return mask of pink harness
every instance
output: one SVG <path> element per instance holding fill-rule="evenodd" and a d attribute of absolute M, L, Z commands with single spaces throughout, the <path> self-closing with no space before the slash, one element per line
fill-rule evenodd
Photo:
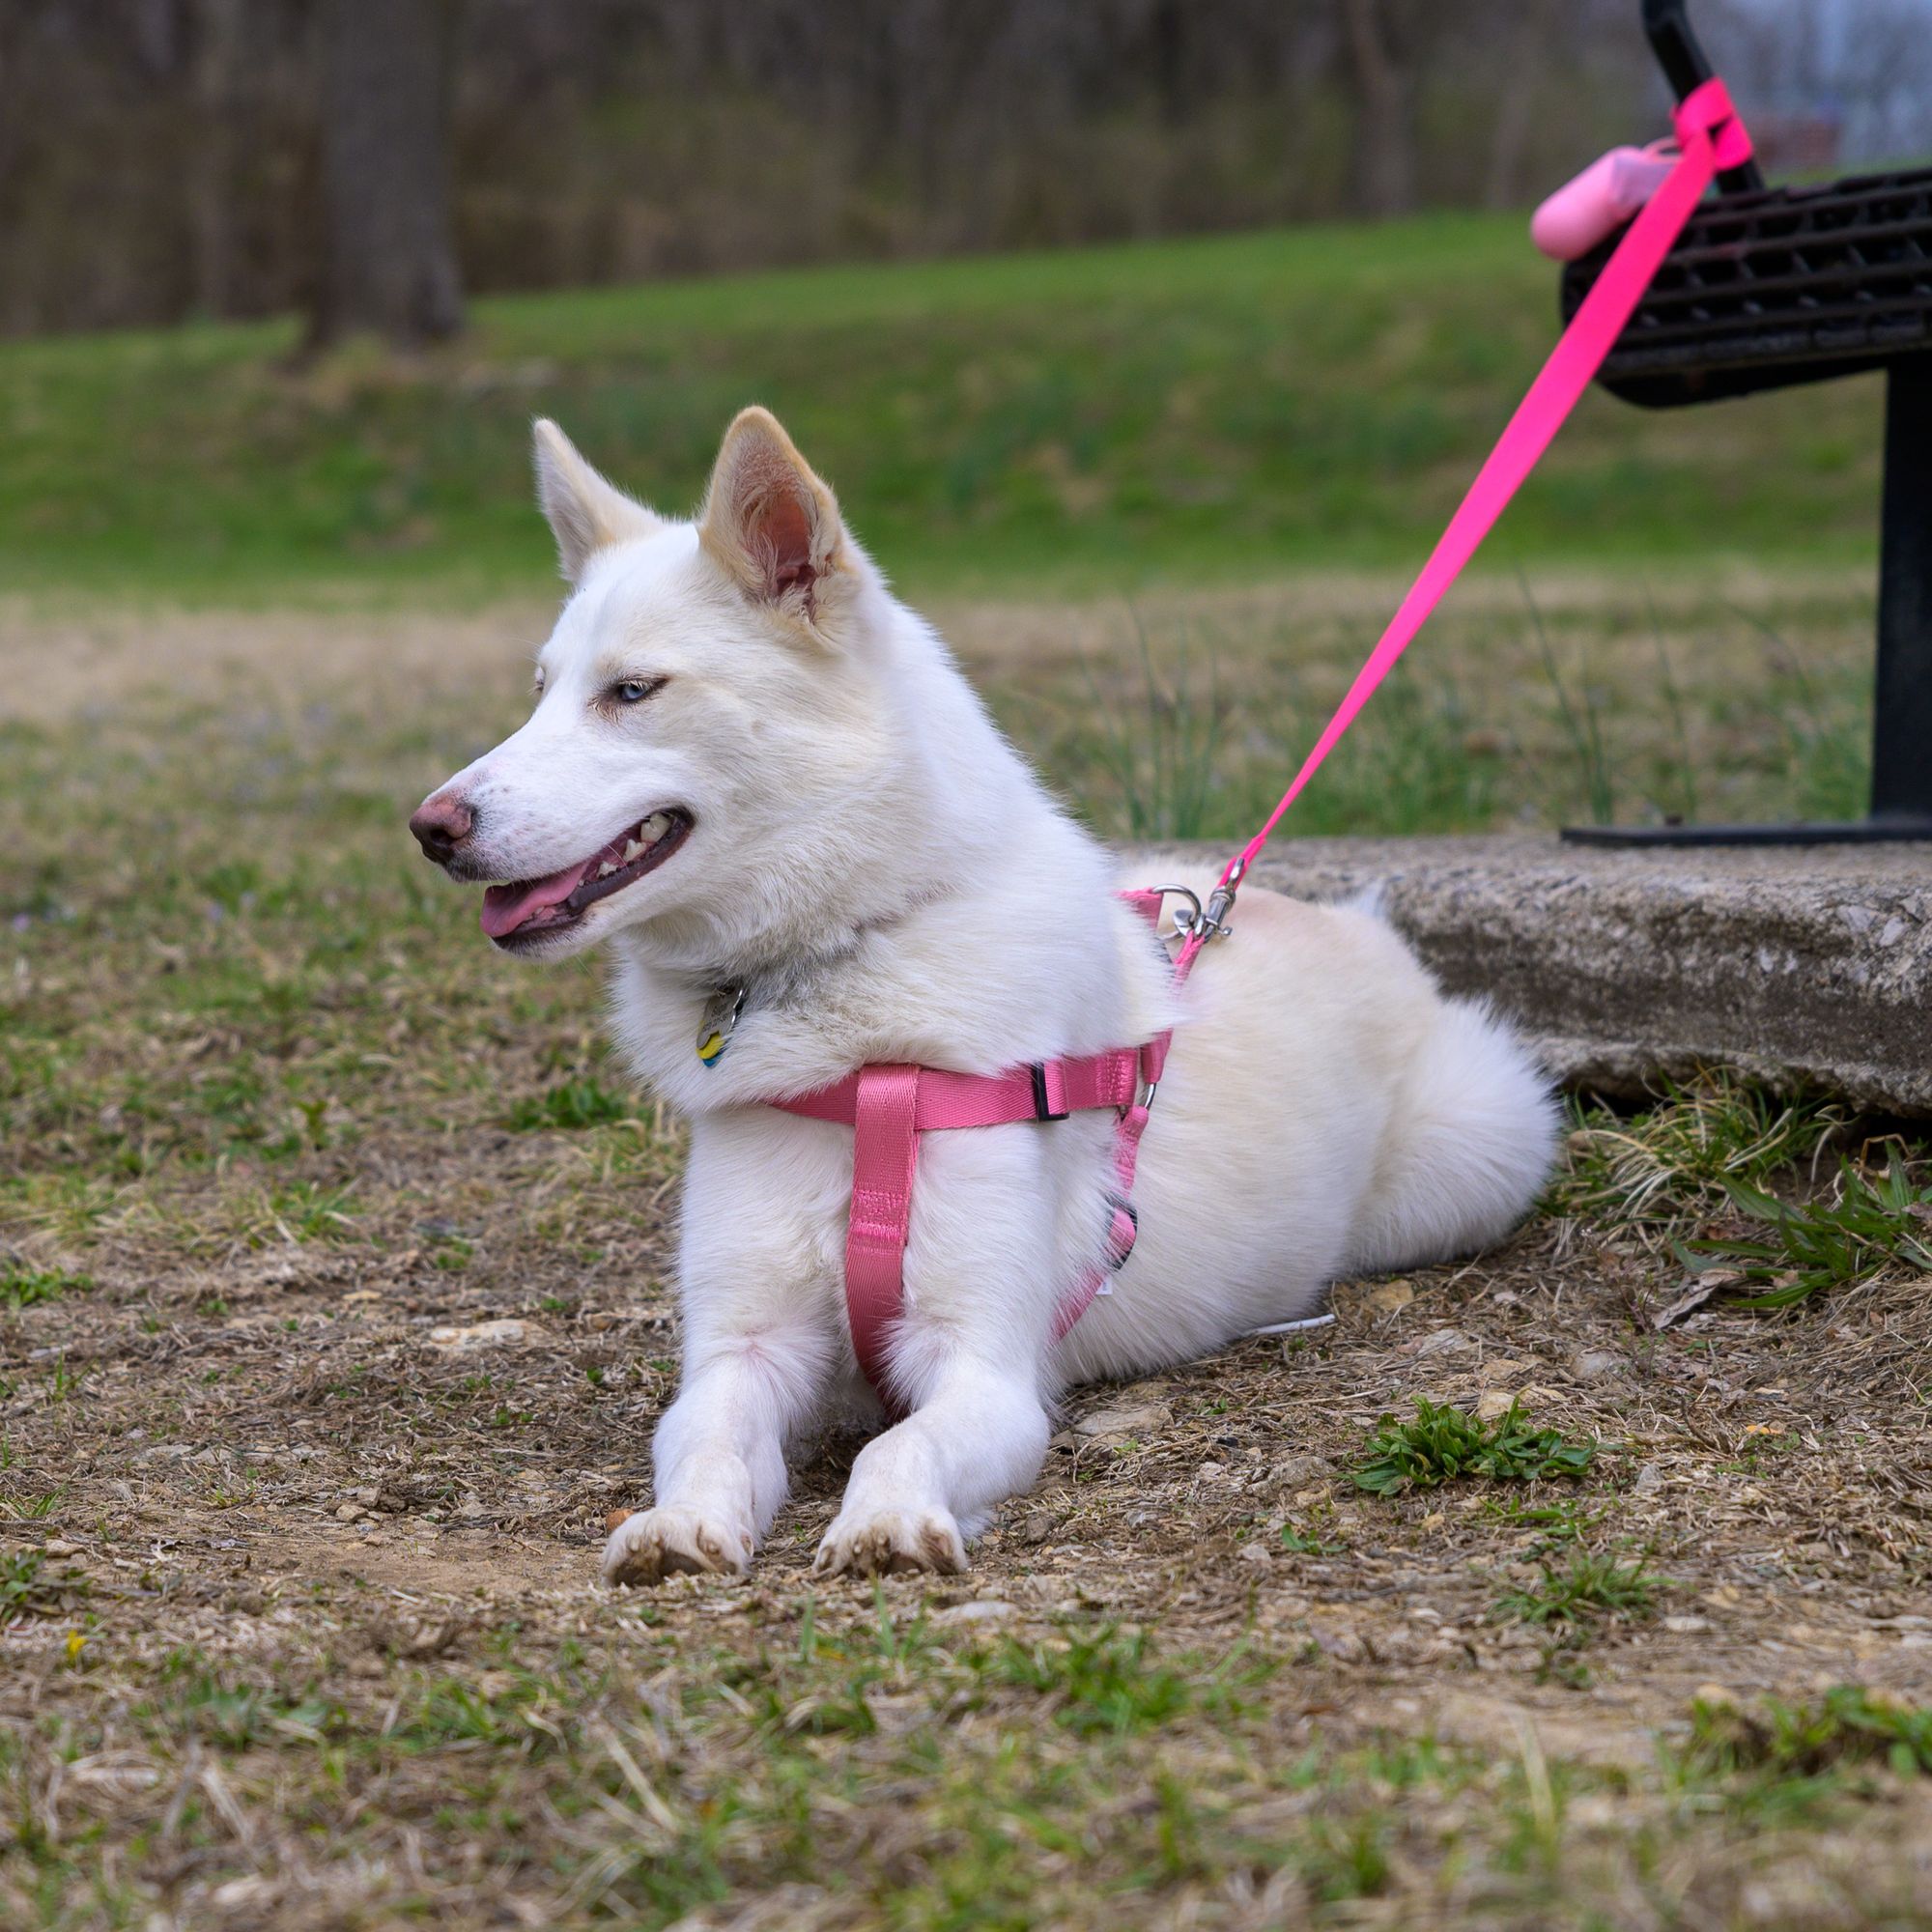
<path fill-rule="evenodd" d="M 888 1329 L 903 1308 L 903 1268 L 920 1136 L 926 1131 L 1063 1120 L 1075 1112 L 1106 1109 L 1116 1112 L 1115 1172 L 1105 1265 L 1087 1269 L 1056 1312 L 1056 1340 L 1071 1329 L 1132 1251 L 1138 1229 L 1131 1197 L 1141 1141 L 1171 1037 L 1164 1033 L 1142 1046 L 1038 1063 L 988 1076 L 901 1064 L 869 1065 L 827 1088 L 769 1104 L 794 1114 L 854 1126 L 854 1168 L 845 1260 L 847 1315 L 859 1365 L 889 1412 L 900 1411 L 889 1383 Z M 1137 912 L 1157 926 L 1163 895 L 1152 892 L 1125 895 Z"/>
<path fill-rule="evenodd" d="M 1052 1122 L 1080 1110 L 1116 1111 L 1115 1189 L 1106 1267 L 1094 1268 L 1076 1284 L 1057 1312 L 1056 1337 L 1072 1328 L 1132 1249 L 1137 1225 L 1130 1200 L 1140 1142 L 1170 1042 L 1166 1034 L 1149 1043 L 983 1075 L 906 1065 L 869 1065 L 821 1091 L 767 1103 L 796 1115 L 853 1125 L 854 1168 L 846 1254 L 846 1305 L 857 1360 L 890 1413 L 902 1412 L 890 1384 L 887 1339 L 903 1307 L 903 1264 L 921 1133 L 1028 1122 Z M 1274 810 L 1252 839 L 1225 867 L 1207 908 L 1176 916 L 1174 980 L 1184 981 L 1204 945 L 1223 932 L 1240 881 L 1296 798 L 1453 583 L 1579 400 L 1715 175 L 1748 160 L 1752 145 L 1721 80 L 1714 77 L 1687 96 L 1673 113 L 1679 156 L 1629 229 L 1505 429 L 1414 584 Z M 1162 890 L 1127 895 L 1137 911 L 1158 925 Z"/>

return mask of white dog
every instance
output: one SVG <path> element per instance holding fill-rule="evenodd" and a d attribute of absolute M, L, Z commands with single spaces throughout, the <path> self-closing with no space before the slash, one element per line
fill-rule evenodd
<path fill-rule="evenodd" d="M 615 1031 L 637 1072 L 691 1119 L 680 1264 L 683 1386 L 654 1435 L 655 1502 L 615 1528 L 603 1560 L 612 1581 L 747 1568 L 786 1496 L 786 1442 L 830 1414 L 882 1414 L 856 1364 L 843 1286 L 854 1129 L 760 1104 L 824 1087 L 867 1064 L 901 1062 L 980 1074 L 1139 1042 L 1177 1025 L 1140 1158 L 1138 1243 L 1106 1294 L 1058 1342 L 1055 1310 L 1105 1248 L 1115 1117 L 1102 1112 L 922 1136 L 899 1319 L 890 1331 L 891 1386 L 906 1413 L 864 1447 L 817 1558 L 823 1572 L 965 1568 L 965 1542 L 1039 1472 L 1063 1387 L 1194 1359 L 1242 1333 L 1311 1312 L 1333 1277 L 1444 1260 L 1496 1241 L 1531 1204 L 1551 1160 L 1556 1112 L 1526 1052 L 1480 1007 L 1444 999 L 1394 932 L 1368 912 L 1307 905 L 1251 888 L 1179 996 L 1150 928 L 1117 897 L 1117 864 L 1050 798 L 991 722 L 932 630 L 895 599 L 779 422 L 753 408 L 730 424 L 696 522 L 661 518 L 605 481 L 552 423 L 536 425 L 538 492 L 574 590 L 538 660 L 535 709 L 523 728 L 440 787 L 411 820 L 426 852 L 459 880 L 489 883 L 482 923 L 499 949 L 550 959 L 611 943 Z"/>

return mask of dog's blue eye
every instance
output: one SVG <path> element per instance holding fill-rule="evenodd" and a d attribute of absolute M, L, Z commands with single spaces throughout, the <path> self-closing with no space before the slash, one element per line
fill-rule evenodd
<path fill-rule="evenodd" d="M 652 695 L 658 687 L 658 681 L 625 680 L 613 686 L 613 695 L 626 705 L 639 703 Z"/>

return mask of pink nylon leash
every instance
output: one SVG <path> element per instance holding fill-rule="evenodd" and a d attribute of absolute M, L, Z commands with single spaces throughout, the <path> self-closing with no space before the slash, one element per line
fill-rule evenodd
<path fill-rule="evenodd" d="M 1680 156 L 1661 186 L 1633 222 L 1503 432 L 1422 571 L 1265 824 L 1220 874 L 1219 911 L 1194 923 L 1175 963 L 1177 980 L 1184 980 L 1201 949 L 1214 933 L 1239 881 L 1308 782 L 1455 582 L 1576 407 L 1717 173 L 1750 158 L 1752 144 L 1721 79 L 1713 76 L 1688 95 L 1673 113 Z"/>
<path fill-rule="evenodd" d="M 882 1397 L 887 1386 L 887 1326 L 898 1314 L 904 1293 L 902 1272 L 918 1151 L 918 1100 L 922 1070 L 917 1065 L 875 1065 L 861 1069 L 854 1100 L 854 1168 L 846 1254 L 846 1293 L 850 1324 L 861 1370 Z"/>

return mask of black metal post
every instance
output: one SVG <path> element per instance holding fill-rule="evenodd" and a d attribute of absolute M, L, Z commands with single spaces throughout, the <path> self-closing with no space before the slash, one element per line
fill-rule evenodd
<path fill-rule="evenodd" d="M 1643 0 L 1643 18 L 1647 38 L 1671 88 L 1680 101 L 1713 74 L 1713 69 L 1690 24 L 1686 0 Z M 1763 175 L 1752 159 L 1719 175 L 1719 186 L 1727 192 L 1751 192 L 1764 188 Z"/>
<path fill-rule="evenodd" d="M 1841 823 L 1564 828 L 1567 842 L 1607 846 L 1793 845 L 1814 843 L 1932 839 L 1932 353 L 1898 357 L 1889 366 L 1884 449 L 1870 816 Z"/>
<path fill-rule="evenodd" d="M 1888 374 L 1878 608 L 1871 809 L 1873 820 L 1916 820 L 1924 836 L 1932 833 L 1932 355 L 1895 360 Z"/>

